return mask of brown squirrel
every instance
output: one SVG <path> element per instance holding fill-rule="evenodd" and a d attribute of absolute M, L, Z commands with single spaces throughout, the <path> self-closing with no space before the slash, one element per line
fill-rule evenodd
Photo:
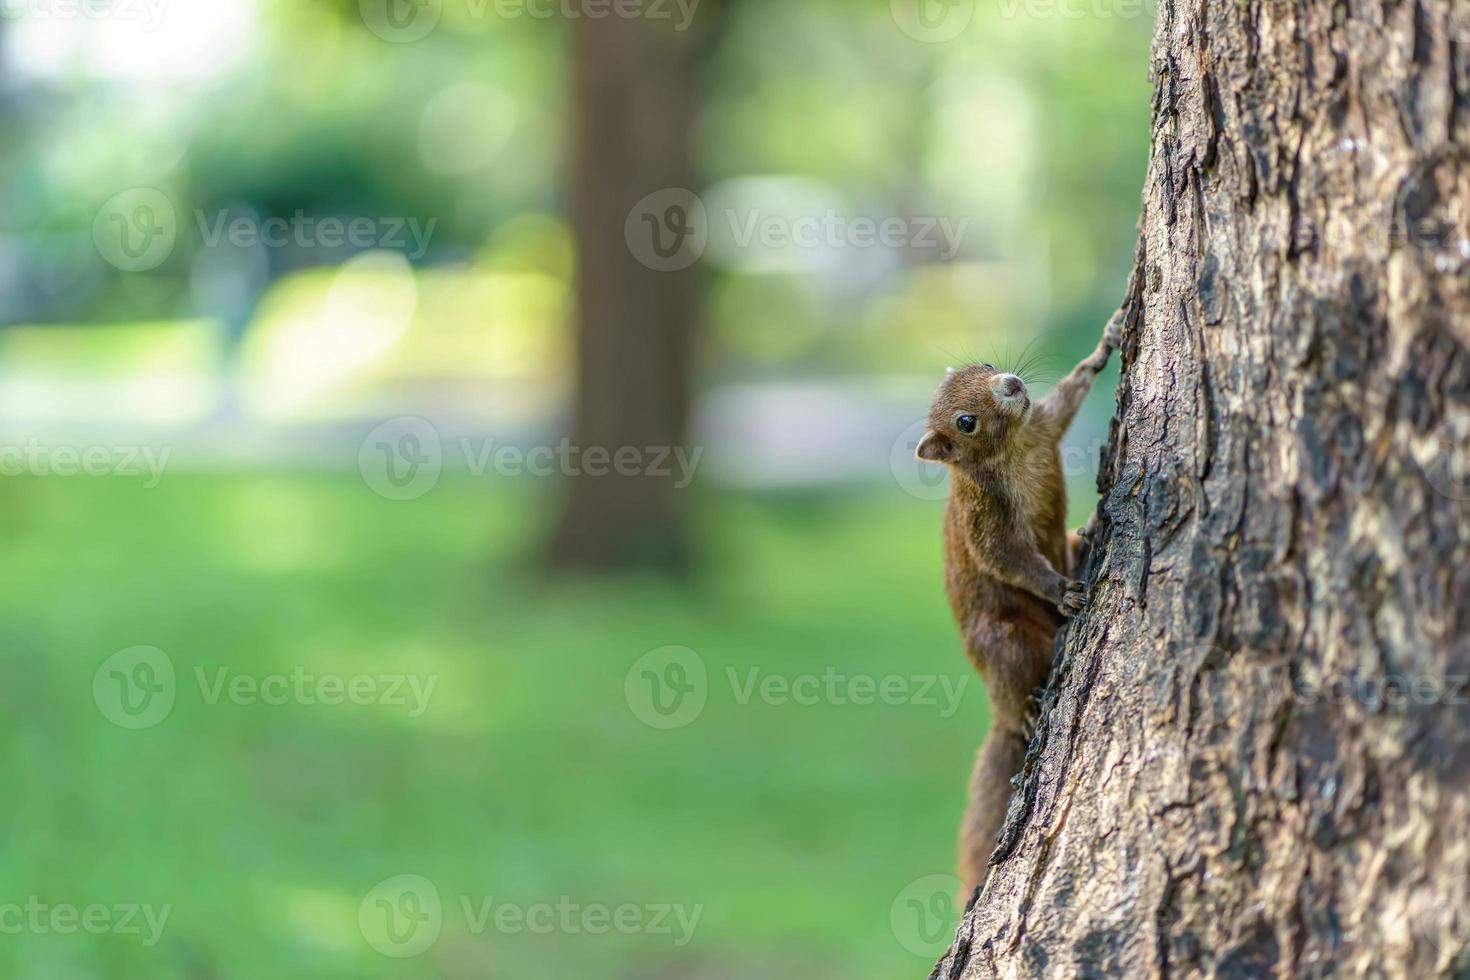
<path fill-rule="evenodd" d="M 1081 583 L 1074 580 L 1079 535 L 1066 532 L 1066 491 L 1058 445 L 1097 376 L 1121 341 L 1121 324 L 1114 319 L 1095 351 L 1062 379 L 1048 395 L 1033 405 L 1023 379 L 985 363 L 950 371 L 939 388 L 927 419 L 927 431 L 916 449 L 919 458 L 945 464 L 952 470 L 944 524 L 946 589 L 967 655 L 985 681 L 993 722 L 976 760 L 960 841 L 959 872 L 966 895 L 980 885 L 1029 741 L 1036 694 L 1048 681 L 1055 635 L 1065 619 L 1080 611 L 1086 597 Z"/>

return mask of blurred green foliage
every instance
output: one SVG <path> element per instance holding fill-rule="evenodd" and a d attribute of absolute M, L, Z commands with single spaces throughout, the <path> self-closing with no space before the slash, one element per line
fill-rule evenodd
<path fill-rule="evenodd" d="M 161 943 L 148 949 L 134 936 L 9 935 L 0 947 L 0 973 L 23 980 L 106 977 L 346 978 L 920 976 L 930 965 L 901 946 L 888 922 L 894 898 L 918 874 L 949 872 L 964 775 L 984 727 L 984 698 L 953 637 L 940 589 L 933 508 L 899 493 L 721 498 L 706 514 L 711 569 L 694 594 L 657 583 L 549 587 L 522 574 L 529 487 L 448 480 L 428 508 L 385 502 L 348 477 L 171 477 L 151 492 L 98 481 L 10 481 L 0 492 L 10 588 L 2 592 L 4 763 L 9 788 L 0 897 L 174 906 Z M 692 943 L 677 949 L 667 937 L 472 935 L 457 908 L 459 894 L 526 904 L 572 895 L 584 902 L 664 902 L 704 906 Z M 421 719 L 389 706 L 207 703 L 193 672 L 289 673 L 299 665 L 311 673 L 404 672 L 437 676 L 434 696 Z M 845 675 L 968 677 L 956 714 L 928 705 L 741 704 L 726 676 L 821 674 L 832 665 Z M 357 931 L 358 902 L 379 880 L 408 871 L 430 877 L 453 907 L 434 951 L 412 961 L 388 960 L 367 948 Z M 175 661 L 180 689 L 172 714 L 152 729 L 114 728 L 91 701 L 92 678 L 108 651 L 134 643 L 158 646 Z M 692 725 L 667 732 L 644 726 L 623 700 L 624 673 L 646 651 L 673 642 L 695 649 L 710 669 L 710 703 Z"/>
<path fill-rule="evenodd" d="M 708 381 L 800 374 L 934 369 L 959 354 L 997 355 L 1042 336 L 1058 367 L 1083 348 L 1117 301 L 1129 259 L 1146 147 L 1148 17 L 1033 17 L 1021 4 L 977 4 L 972 24 L 953 42 L 924 44 L 898 30 L 887 0 L 806 3 L 734 2 L 707 69 L 708 94 L 697 146 L 710 200 L 739 208 L 859 217 L 939 219 L 964 228 L 954 260 L 936 267 L 932 251 L 880 256 L 873 249 L 816 250 L 763 263 L 746 254 L 708 255 L 712 302 L 703 373 Z M 521 259 L 494 246 L 509 229 L 536 222 L 567 239 L 561 164 L 566 136 L 566 32 L 555 19 L 495 16 L 496 3 L 446 0 L 438 29 L 415 43 L 389 43 L 365 27 L 356 1 L 241 0 L 215 21 L 164 19 L 159 50 L 175 53 L 146 71 L 113 67 L 80 41 L 62 55 L 19 57 L 3 155 L 9 182 L 7 227 L 31 253 L 28 299 L 13 309 L 13 320 L 107 322 L 175 316 L 217 317 L 231 336 L 254 325 L 259 305 L 215 288 L 201 228 L 220 214 L 405 217 L 436 222 L 430 249 L 420 264 L 494 273 Z M 181 241 L 165 264 L 147 274 L 122 274 L 99 262 L 87 239 L 97 209 L 122 188 L 160 187 L 179 209 Z M 271 251 L 260 292 L 304 265 L 341 262 L 347 255 L 323 249 L 302 255 Z M 553 335 L 565 332 L 566 302 L 500 329 Z M 527 378 L 551 374 L 554 346 L 544 363 L 523 365 Z M 214 59 L 184 57 L 193 42 L 218 47 Z M 36 48 L 33 32 L 16 29 L 8 43 Z M 573 268 L 558 260 L 552 274 L 568 290 Z"/>
<path fill-rule="evenodd" d="M 403 505 L 376 497 L 334 457 L 269 473 L 171 471 L 156 490 L 123 479 L 0 479 L 0 527 L 10 588 L 0 590 L 7 815 L 0 823 L 0 900 L 172 904 L 164 942 L 148 950 L 130 936 L 5 935 L 0 974 L 28 980 L 263 978 L 714 978 L 922 976 L 932 963 L 905 949 L 889 923 L 895 900 L 918 875 L 949 872 L 965 777 L 986 721 L 983 695 L 960 652 L 940 588 L 938 506 L 887 487 L 705 499 L 697 510 L 708 570 L 690 589 L 650 582 L 547 585 L 525 566 L 554 488 L 447 476 L 429 501 Z M 553 416 L 565 399 L 575 261 L 562 184 L 567 125 L 565 28 L 552 20 L 474 16 L 462 0 L 445 0 L 440 28 L 419 42 L 391 44 L 365 28 L 357 0 L 200 0 L 173 5 L 158 35 L 114 45 L 106 25 L 4 23 L 1 265 L 11 299 L 0 336 L 0 415 L 100 425 L 121 420 L 187 428 L 229 405 L 256 422 L 365 417 L 408 392 L 504 399 Z M 962 357 L 1005 358 L 1034 343 L 1055 375 L 1089 347 L 1122 293 L 1147 146 L 1149 18 L 1030 17 L 1013 4 L 981 5 L 960 38 L 923 44 L 897 29 L 888 0 L 735 0 L 709 72 L 697 147 L 712 209 L 942 220 L 965 230 L 951 262 L 921 252 L 709 250 L 701 386 L 830 376 L 933 375 Z M 695 941 L 680 949 L 660 937 L 471 935 L 455 911 L 431 954 L 402 962 L 375 955 L 358 932 L 358 902 L 379 880 L 409 871 L 433 878 L 446 898 L 702 905 Z M 204 704 L 193 668 L 250 672 L 411 672 L 439 678 L 431 710 L 417 722 L 388 707 Z M 238 254 L 202 241 L 198 216 L 297 214 L 435 221 L 424 256 L 325 249 Z M 926 674 L 971 680 L 956 716 L 919 706 L 737 704 L 724 671 L 819 675 L 830 668 L 877 677 Z M 176 662 L 184 694 L 166 722 L 141 732 L 113 728 L 88 696 L 101 661 L 134 643 L 160 647 Z M 690 727 L 665 733 L 640 724 L 623 699 L 624 674 L 642 653 L 669 643 L 696 649 L 715 679 L 708 708 Z M 127 274 L 105 263 L 91 236 L 100 207 L 133 186 L 162 189 L 180 216 L 179 243 L 157 269 Z M 1073 490 L 1075 525 L 1092 509 L 1086 477 Z"/>

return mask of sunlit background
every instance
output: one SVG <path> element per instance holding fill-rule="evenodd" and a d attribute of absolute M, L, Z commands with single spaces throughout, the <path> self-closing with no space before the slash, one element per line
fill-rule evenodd
<path fill-rule="evenodd" d="M 691 143 L 710 234 L 696 270 L 705 310 L 693 334 L 687 507 L 696 560 L 678 575 L 559 575 L 542 560 L 568 480 L 502 461 L 569 437 L 576 389 L 578 239 L 569 213 L 574 57 L 562 0 L 196 0 L 0 0 L 0 284 L 0 454 L 6 803 L 0 822 L 0 974 L 22 978 L 715 978 L 924 976 L 947 940 L 953 846 L 970 760 L 986 726 L 984 695 L 965 663 L 940 589 L 940 482 L 908 460 L 930 394 L 946 366 L 974 359 L 1024 364 L 1039 393 L 1090 349 L 1118 300 L 1130 262 L 1147 139 L 1151 9 L 1126 3 L 726 0 L 717 39 L 699 51 L 704 88 Z M 1066 444 L 1073 521 L 1085 521 L 1112 401 L 1110 370 Z M 649 654 L 665 679 L 669 656 L 704 670 L 699 710 L 663 725 L 633 693 Z M 128 725 L 105 702 L 114 664 L 133 680 L 139 662 L 174 669 L 168 712 Z M 372 679 L 372 703 L 250 697 L 249 683 L 298 676 Z M 426 881 L 439 900 L 432 941 L 403 948 L 374 921 L 379 899 L 411 921 Z M 405 486 L 372 464 L 377 439 L 436 453 L 429 481 Z M 841 229 L 808 244 L 774 242 L 748 230 L 816 218 Z M 36 905 L 110 909 L 106 927 L 65 929 Z M 120 926 L 127 905 L 170 910 L 156 937 Z M 860 242 L 859 219 L 903 221 L 903 243 Z M 906 695 L 862 704 L 852 678 L 901 682 Z M 433 688 L 419 712 L 387 695 L 391 677 Z M 823 679 L 812 699 L 779 694 L 811 677 Z M 678 22 L 691 2 L 643 2 Z M 628 929 L 596 924 L 626 906 Z"/>

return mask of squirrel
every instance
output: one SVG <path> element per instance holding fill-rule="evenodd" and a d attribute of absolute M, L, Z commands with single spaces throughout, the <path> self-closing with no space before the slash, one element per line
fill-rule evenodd
<path fill-rule="evenodd" d="M 1031 734 L 1037 694 L 1049 679 L 1055 635 L 1065 620 L 1081 610 L 1087 594 L 1075 577 L 1081 534 L 1066 531 L 1066 493 L 1059 444 L 1095 380 L 1121 342 L 1122 324 L 1114 318 L 1096 349 L 1034 405 L 1024 380 L 984 362 L 948 372 L 936 394 L 916 456 L 948 466 L 952 474 L 944 521 L 945 586 L 967 655 L 983 679 L 991 704 L 992 726 L 976 758 L 959 845 L 959 875 L 967 895 L 980 886 L 1010 799 L 1012 778 L 1020 771 Z"/>

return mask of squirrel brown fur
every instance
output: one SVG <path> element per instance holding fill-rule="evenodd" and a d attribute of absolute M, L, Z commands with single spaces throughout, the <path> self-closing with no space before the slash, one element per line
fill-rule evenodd
<path fill-rule="evenodd" d="M 916 455 L 946 465 L 952 473 L 944 521 L 945 585 L 965 650 L 986 685 L 991 707 L 991 728 L 978 754 L 969 789 L 969 803 L 960 834 L 959 874 L 965 895 L 983 883 L 987 863 L 1012 793 L 1011 778 L 1020 770 L 1031 733 L 1036 696 L 1049 677 L 1055 636 L 1064 621 L 1081 609 L 1086 595 L 1076 578 L 1078 536 L 1066 532 L 1066 491 L 1059 444 L 1093 383 L 1122 339 L 1120 322 L 1111 322 L 1096 349 L 1034 405 L 1023 379 L 984 363 L 950 371 L 938 389 Z"/>

